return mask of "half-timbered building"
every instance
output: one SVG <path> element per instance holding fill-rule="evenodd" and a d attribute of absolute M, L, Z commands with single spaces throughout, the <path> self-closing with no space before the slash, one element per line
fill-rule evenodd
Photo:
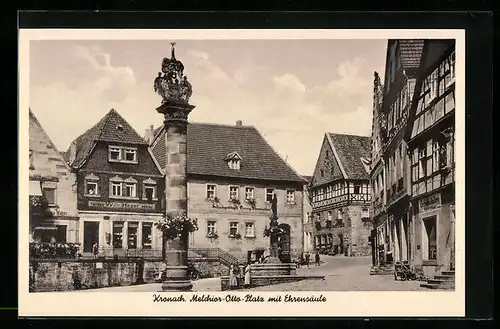
<path fill-rule="evenodd" d="M 312 220 L 314 224 L 315 249 L 350 255 L 367 255 L 371 253 L 370 243 L 371 221 L 369 212 L 371 196 L 370 185 L 370 137 L 341 134 L 325 133 L 322 145 L 310 185 L 310 193 L 312 200 Z"/>
<path fill-rule="evenodd" d="M 413 227 L 409 200 L 411 191 L 410 186 L 409 161 L 407 145 L 403 139 L 408 122 L 408 116 L 420 64 L 424 41 L 416 39 L 388 40 L 384 86 L 384 92 L 380 114 L 383 123 L 380 134 L 382 142 L 382 155 L 385 165 L 385 207 L 387 214 L 387 222 L 377 221 L 377 228 L 384 250 L 383 257 L 385 262 L 409 262 L 412 258 L 412 250 L 411 239 Z"/>
<path fill-rule="evenodd" d="M 411 198 L 414 227 L 414 266 L 419 269 L 423 269 L 426 276 L 432 276 L 444 270 L 453 270 L 455 262 L 455 241 L 454 237 L 455 207 L 455 80 L 455 40 L 426 40 L 412 104 L 406 136 L 411 162 Z"/>

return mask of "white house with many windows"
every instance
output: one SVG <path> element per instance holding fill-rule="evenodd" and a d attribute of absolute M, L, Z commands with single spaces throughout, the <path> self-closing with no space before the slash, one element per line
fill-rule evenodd
<path fill-rule="evenodd" d="M 253 253 L 258 258 L 269 246 L 269 237 L 264 237 L 264 229 L 269 226 L 271 211 L 270 206 L 273 195 L 277 194 L 279 223 L 286 233 L 282 241 L 282 257 L 298 257 L 303 249 L 303 230 L 302 226 L 303 210 L 302 196 L 306 180 L 296 173 L 272 148 L 253 126 L 243 126 L 239 120 L 235 126 L 211 124 L 189 123 L 187 134 L 187 150 L 188 216 L 198 219 L 199 230 L 193 233 L 189 242 L 191 248 L 221 248 L 245 262 Z M 165 130 L 161 128 L 154 131 L 148 131 L 146 135 L 151 136 L 151 150 L 160 168 L 165 168 Z"/>

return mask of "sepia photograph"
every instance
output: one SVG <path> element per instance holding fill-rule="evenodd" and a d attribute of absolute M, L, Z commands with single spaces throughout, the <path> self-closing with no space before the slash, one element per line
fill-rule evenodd
<path fill-rule="evenodd" d="M 20 244 L 20 294 L 26 292 L 26 301 L 39 295 L 67 302 L 76 298 L 99 300 L 101 295 L 114 296 L 118 305 L 132 293 L 144 293 L 143 302 L 226 302 L 228 292 L 247 302 L 294 301 L 328 302 L 353 297 L 327 297 L 336 292 L 379 293 L 369 300 L 384 304 L 384 293 L 418 292 L 420 302 L 439 300 L 438 293 L 463 293 L 464 218 L 455 212 L 462 199 L 464 179 L 464 130 L 455 124 L 455 90 L 463 95 L 464 77 L 457 65 L 457 33 L 405 33 L 370 33 L 318 38 L 304 32 L 304 37 L 270 38 L 269 34 L 225 37 L 180 34 L 167 30 L 140 39 L 140 29 L 127 39 L 126 33 L 93 35 L 62 30 L 60 34 L 26 37 L 20 60 L 21 75 L 19 119 L 24 142 L 20 144 L 21 161 Z M 463 99 L 457 116 L 464 116 Z"/>

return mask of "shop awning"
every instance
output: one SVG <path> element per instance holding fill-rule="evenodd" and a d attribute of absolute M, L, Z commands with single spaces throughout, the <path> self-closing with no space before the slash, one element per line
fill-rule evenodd
<path fill-rule="evenodd" d="M 40 181 L 31 181 L 30 179 L 29 184 L 29 195 L 32 196 L 43 196 L 41 188 Z"/>

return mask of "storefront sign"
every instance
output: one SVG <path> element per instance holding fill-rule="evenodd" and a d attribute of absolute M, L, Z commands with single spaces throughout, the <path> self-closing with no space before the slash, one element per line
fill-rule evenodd
<path fill-rule="evenodd" d="M 141 211 L 147 210 L 154 211 L 155 209 L 155 205 L 153 204 L 130 203 L 126 202 L 115 202 L 95 201 L 92 200 L 88 201 L 88 207 L 103 208 L 120 210 Z"/>
<path fill-rule="evenodd" d="M 434 194 L 427 197 L 423 198 L 419 200 L 419 211 L 422 212 L 426 212 L 438 209 L 441 207 L 441 195 L 439 194 Z"/>
<path fill-rule="evenodd" d="M 212 208 L 214 208 L 226 210 L 242 210 L 253 211 L 251 210 L 258 211 L 268 211 L 271 209 L 270 208 L 250 207 L 246 207 L 242 205 L 230 205 L 226 206 L 219 203 L 213 203 L 212 206 Z"/>

